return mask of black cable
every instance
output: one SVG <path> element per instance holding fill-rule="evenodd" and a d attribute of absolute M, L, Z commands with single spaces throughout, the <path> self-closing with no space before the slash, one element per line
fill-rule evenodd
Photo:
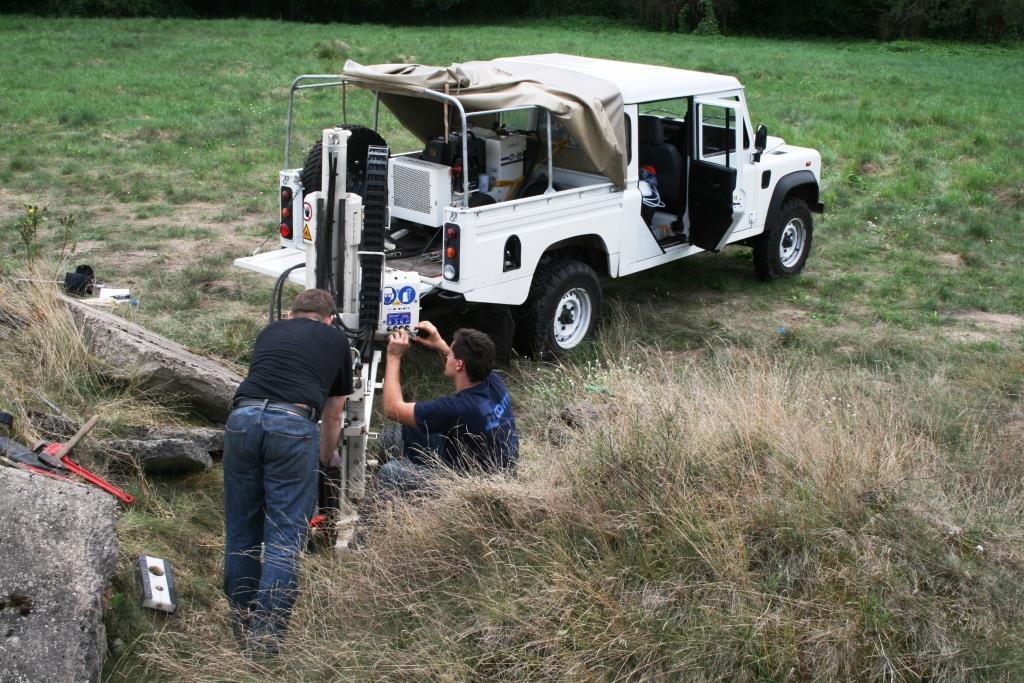
<path fill-rule="evenodd" d="M 305 265 L 305 263 L 299 263 L 290 267 L 283 271 L 276 281 L 273 289 L 270 304 L 268 318 L 268 322 L 275 322 L 275 308 L 276 310 L 276 319 L 281 320 L 281 300 L 283 296 L 284 286 L 288 276 L 291 272 Z"/>
<path fill-rule="evenodd" d="M 441 234 L 444 228 L 440 228 L 434 233 L 416 257 L 416 260 L 412 263 L 411 267 L 414 268 L 422 261 L 426 253 L 432 245 L 437 237 Z"/>

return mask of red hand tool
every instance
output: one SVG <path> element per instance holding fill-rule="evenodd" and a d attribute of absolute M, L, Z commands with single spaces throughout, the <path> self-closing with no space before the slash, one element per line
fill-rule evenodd
<path fill-rule="evenodd" d="M 134 501 L 134 497 L 71 460 L 67 455 L 71 450 L 95 425 L 99 421 L 99 416 L 94 416 L 74 435 L 64 444 L 59 443 L 39 444 L 33 449 L 43 463 L 57 469 L 63 469 L 78 475 L 87 481 L 119 499 L 127 505 L 131 505 Z"/>

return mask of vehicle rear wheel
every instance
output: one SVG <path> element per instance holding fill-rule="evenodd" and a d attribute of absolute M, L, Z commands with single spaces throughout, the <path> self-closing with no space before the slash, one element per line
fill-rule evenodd
<path fill-rule="evenodd" d="M 367 127 L 356 125 L 346 125 L 341 127 L 352 132 L 347 144 L 346 191 L 363 196 L 366 182 L 366 163 L 369 146 L 387 146 L 386 141 L 375 131 Z M 303 196 L 315 191 L 320 191 L 322 182 L 322 139 L 319 139 L 310 150 L 303 165 L 300 179 L 303 186 Z"/>
<path fill-rule="evenodd" d="M 520 308 L 516 332 L 516 349 L 528 355 L 551 358 L 561 357 L 591 336 L 598 326 L 603 300 L 600 282 L 597 275 L 589 265 L 575 259 L 544 259 L 537 268 L 527 300 Z"/>
<path fill-rule="evenodd" d="M 810 253 L 813 231 L 813 220 L 807 204 L 801 199 L 790 199 L 783 206 L 775 223 L 754 241 L 753 258 L 756 274 L 763 280 L 769 280 L 796 275 L 802 270 Z"/>

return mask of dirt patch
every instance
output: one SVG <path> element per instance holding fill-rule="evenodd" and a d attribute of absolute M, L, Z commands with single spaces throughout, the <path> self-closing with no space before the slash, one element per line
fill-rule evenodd
<path fill-rule="evenodd" d="M 781 323 L 796 324 L 802 325 L 811 323 L 812 319 L 809 311 L 799 309 L 785 308 L 775 310 L 777 318 Z"/>
<path fill-rule="evenodd" d="M 77 256 L 80 255 L 92 253 L 103 249 L 105 245 L 105 242 L 100 240 L 83 240 L 76 243 L 73 254 Z"/>
<path fill-rule="evenodd" d="M 221 221 L 216 221 L 215 217 L 224 211 L 225 204 L 201 202 L 195 202 L 178 205 L 170 215 L 161 218 L 170 220 L 170 225 L 177 225 L 199 227 L 213 227 L 221 225 Z"/>
<path fill-rule="evenodd" d="M 1024 329 L 1024 317 L 1010 314 L 993 313 L 978 311 L 973 311 L 955 316 L 957 320 L 970 324 L 980 330 L 1008 334 Z"/>
<path fill-rule="evenodd" d="M 27 194 L 14 191 L 6 188 L 0 187 L 0 221 L 5 221 L 23 217 L 25 216 L 25 205 L 35 204 L 41 206 L 47 206 L 48 202 L 46 198 L 42 197 L 38 194 Z"/>
<path fill-rule="evenodd" d="M 975 330 L 954 330 L 946 333 L 946 337 L 953 341 L 968 343 L 973 343 L 991 341 L 996 337 L 992 334 Z"/>
<path fill-rule="evenodd" d="M 877 173 L 880 170 L 878 165 L 872 162 L 868 161 L 863 163 L 860 168 L 860 174 L 865 175 L 869 175 Z"/>
<path fill-rule="evenodd" d="M 954 329 L 945 331 L 945 336 L 951 340 L 970 343 L 977 342 L 992 341 L 1007 337 L 1024 330 L 1024 318 L 1010 314 L 991 313 L 979 311 L 956 314 L 954 318 L 959 322 L 966 325 L 968 329 Z"/>
<path fill-rule="evenodd" d="M 954 253 L 947 253 L 949 252 L 937 255 L 937 259 L 942 265 L 956 269 L 961 269 L 967 266 L 961 255 Z"/>

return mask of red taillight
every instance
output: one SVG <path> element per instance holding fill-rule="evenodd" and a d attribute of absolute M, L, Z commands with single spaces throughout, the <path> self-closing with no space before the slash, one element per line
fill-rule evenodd
<path fill-rule="evenodd" d="M 279 228 L 280 234 L 283 239 L 291 240 L 293 238 L 294 226 L 292 206 L 293 188 L 282 185 L 280 188 L 280 223 Z"/>
<path fill-rule="evenodd" d="M 460 248 L 460 230 L 458 224 L 446 224 L 444 228 L 444 235 L 445 239 L 444 250 L 444 265 L 442 271 L 443 276 L 445 280 L 459 282 L 460 274 L 459 254 Z"/>

